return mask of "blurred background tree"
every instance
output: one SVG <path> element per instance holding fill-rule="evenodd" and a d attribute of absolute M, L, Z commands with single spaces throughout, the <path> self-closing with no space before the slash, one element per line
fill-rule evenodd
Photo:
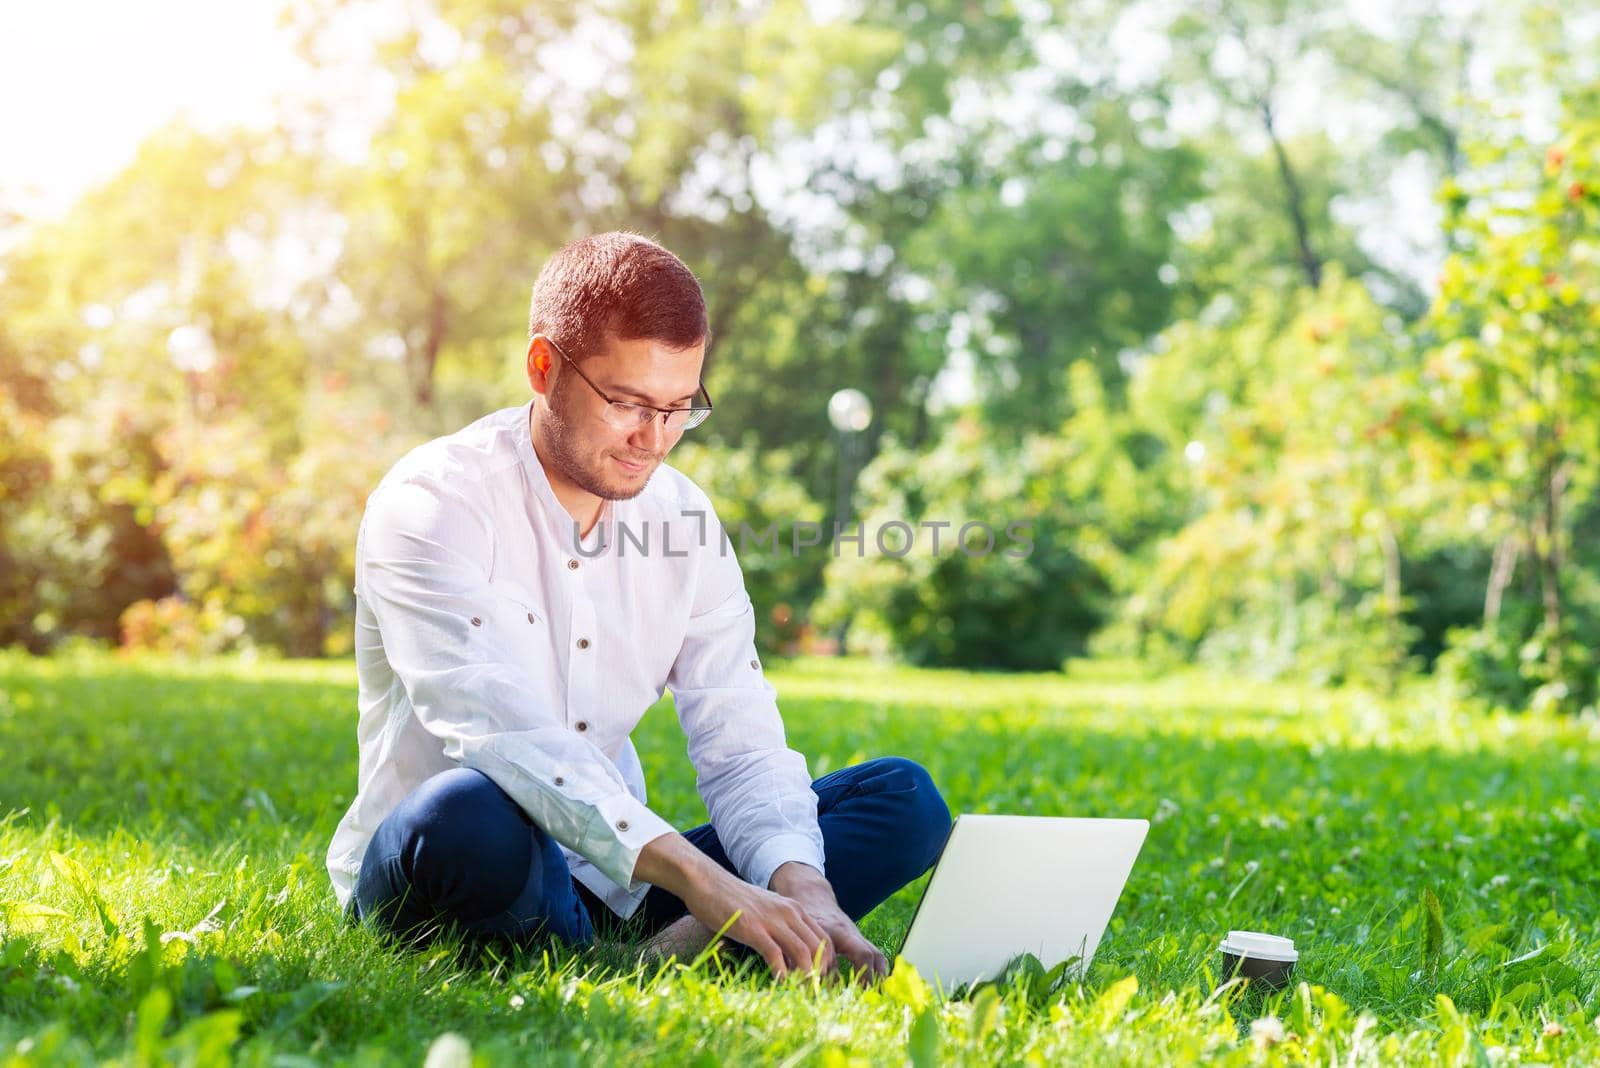
<path fill-rule="evenodd" d="M 1476 677 L 1492 670 L 1502 680 L 1500 697 L 1542 705 L 1591 704 L 1596 696 L 1600 625 L 1590 577 L 1573 565 L 1575 554 L 1593 553 L 1593 507 L 1600 464 L 1600 180 L 1600 91 L 1592 89 L 1568 97 L 1563 135 L 1543 151 L 1522 137 L 1479 147 L 1470 186 L 1447 186 L 1455 252 L 1446 263 L 1430 328 L 1436 346 L 1417 383 L 1426 399 L 1425 424 L 1439 475 L 1459 492 L 1454 507 L 1483 514 L 1483 535 L 1494 544 L 1480 631 L 1463 633 L 1447 667 L 1473 690 L 1488 688 Z M 1516 595 L 1518 573 L 1523 574 L 1521 604 Z"/>
<path fill-rule="evenodd" d="M 318 87 L 284 99 L 272 124 L 202 132 L 179 122 L 153 132 L 127 167 L 60 213 L 0 218 L 0 641 L 44 652 L 71 636 L 193 653 L 245 648 L 315 656 L 349 651 L 354 534 L 365 495 L 406 447 L 527 397 L 521 369 L 527 290 L 545 257 L 574 236 L 622 226 L 653 235 L 687 259 L 705 284 L 716 334 L 706 374 L 719 411 L 676 455 L 734 528 L 864 522 L 864 545 L 741 554 L 766 650 L 822 648 L 829 634 L 922 663 L 1038 670 L 1096 651 L 1389 686 L 1432 669 L 1462 697 L 1509 707 L 1592 708 L 1600 688 L 1600 317 L 1597 27 L 1579 12 L 1540 0 L 1504 5 L 1403 0 L 1380 11 L 1282 0 L 848 3 L 530 5 L 502 0 L 294 0 L 283 19 Z M 864 391 L 875 410 L 856 464 L 841 456 L 826 404 L 844 386 Z M 961 552 L 954 536 L 969 521 L 996 532 L 994 552 Z M 906 554 L 874 535 L 893 522 L 917 532 Z M 1031 552 L 1007 556 L 1011 522 L 1023 523 Z"/>

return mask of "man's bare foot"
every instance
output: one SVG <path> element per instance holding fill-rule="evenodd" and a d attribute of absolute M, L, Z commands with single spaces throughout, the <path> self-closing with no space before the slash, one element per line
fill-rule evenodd
<path fill-rule="evenodd" d="M 675 957 L 686 963 L 694 959 L 710 944 L 713 933 L 691 915 L 687 914 L 663 929 L 646 942 L 641 951 L 641 958 L 667 960 Z"/>

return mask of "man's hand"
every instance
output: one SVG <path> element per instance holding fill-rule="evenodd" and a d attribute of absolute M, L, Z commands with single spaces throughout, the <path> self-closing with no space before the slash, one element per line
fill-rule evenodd
<path fill-rule="evenodd" d="M 697 920 L 713 933 L 727 928 L 728 936 L 758 952 L 780 979 L 792 971 L 829 973 L 835 969 L 835 955 L 828 933 L 797 900 L 747 883 L 719 867 L 678 833 L 659 836 L 644 847 L 635 864 L 634 877 L 663 887 L 678 896 Z"/>
<path fill-rule="evenodd" d="M 871 983 L 887 975 L 889 968 L 884 954 L 860 933 L 855 924 L 839 906 L 831 886 L 821 872 L 803 863 L 789 862 L 782 865 L 774 872 L 769 885 L 773 891 L 800 904 L 831 941 L 834 952 L 852 963 L 858 982 Z"/>

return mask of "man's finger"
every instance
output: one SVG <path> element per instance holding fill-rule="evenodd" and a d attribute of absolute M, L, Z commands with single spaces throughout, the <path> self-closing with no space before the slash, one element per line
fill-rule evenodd
<path fill-rule="evenodd" d="M 791 967 L 797 970 L 810 970 L 811 966 L 813 949 L 801 932 L 792 928 L 778 927 L 772 931 Z"/>
<path fill-rule="evenodd" d="M 751 936 L 746 943 L 762 957 L 777 978 L 783 978 L 786 972 L 786 965 L 783 951 L 777 942 L 758 929 Z"/>
<path fill-rule="evenodd" d="M 801 923 L 798 933 L 807 948 L 806 969 L 823 975 L 831 969 L 833 957 L 831 942 L 826 932 L 802 912 Z"/>
<path fill-rule="evenodd" d="M 817 960 L 818 969 L 825 973 L 833 971 L 836 965 L 837 948 L 829 932 L 813 918 L 806 914 L 804 920 L 821 949 L 821 953 Z"/>
<path fill-rule="evenodd" d="M 851 946 L 848 955 L 855 967 L 855 978 L 864 985 L 870 985 L 888 974 L 888 962 L 880 950 L 865 939 L 861 939 L 859 944 Z"/>
<path fill-rule="evenodd" d="M 854 971 L 854 979 L 857 984 L 863 987 L 870 987 L 876 984 L 882 977 L 876 962 L 870 959 L 864 959 L 858 963 Z"/>
<path fill-rule="evenodd" d="M 768 965 L 773 974 L 781 978 L 788 968 L 782 948 L 773 939 L 763 936 L 751 940 L 750 944 Z"/>

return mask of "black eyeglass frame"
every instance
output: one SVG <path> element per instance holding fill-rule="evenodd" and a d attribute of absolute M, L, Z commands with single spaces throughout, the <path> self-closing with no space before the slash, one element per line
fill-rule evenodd
<path fill-rule="evenodd" d="M 714 409 L 713 402 L 703 382 L 698 383 L 698 393 L 705 398 L 705 406 L 692 404 L 683 408 L 663 408 L 638 402 L 618 400 L 610 397 L 583 373 L 576 360 L 570 357 L 559 344 L 546 335 L 545 339 L 572 368 L 585 383 L 609 405 L 648 410 L 661 414 L 664 428 L 687 430 L 701 425 Z M 671 428 L 666 421 L 676 412 L 691 412 L 682 428 Z M 643 427 L 650 420 L 641 420 L 634 428 Z"/>

